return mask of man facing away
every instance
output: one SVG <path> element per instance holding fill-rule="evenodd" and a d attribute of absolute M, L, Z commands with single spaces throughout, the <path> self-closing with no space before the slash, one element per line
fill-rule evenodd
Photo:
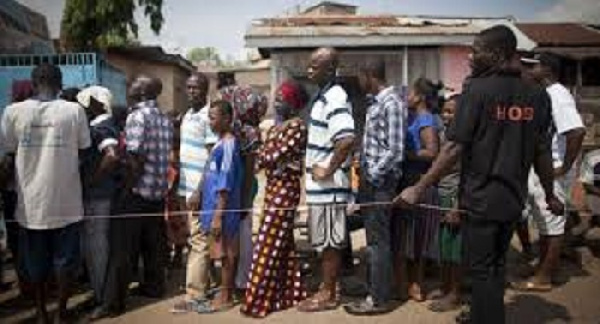
<path fill-rule="evenodd" d="M 16 219 L 19 224 L 19 263 L 26 280 L 34 285 L 37 322 L 50 323 L 45 304 L 47 300 L 47 284 L 52 275 L 56 274 L 59 298 L 58 323 L 67 318 L 67 301 L 70 294 L 69 289 L 80 263 L 80 234 L 83 209 L 79 165 L 79 151 L 88 148 L 91 144 L 88 123 L 84 110 L 78 104 L 65 101 L 57 98 L 62 84 L 62 74 L 57 66 L 44 63 L 35 68 L 32 73 L 35 97 L 7 107 L 2 118 L 2 127 L 1 140 L 7 153 L 14 156 L 18 197 Z"/>
<path fill-rule="evenodd" d="M 483 31 L 475 38 L 471 60 L 472 74 L 458 103 L 455 119 L 447 134 L 447 141 L 431 168 L 415 186 L 405 189 L 394 201 L 401 205 L 413 205 L 419 202 L 427 187 L 433 185 L 462 158 L 461 181 L 459 196 L 460 209 L 464 210 L 464 222 L 467 270 L 472 282 L 471 315 L 462 319 L 471 323 L 505 323 L 505 317 L 503 300 L 505 285 L 505 255 L 509 245 L 515 223 L 521 216 L 527 194 L 527 179 L 532 163 L 545 191 L 547 204 L 554 214 L 561 214 L 565 206 L 554 196 L 550 130 L 551 114 L 550 100 L 543 89 L 529 86 L 521 78 L 515 63 L 517 59 L 516 37 L 507 26 L 496 26 Z"/>
<path fill-rule="evenodd" d="M 77 100 L 85 109 L 89 119 L 92 143 L 92 148 L 86 152 L 83 180 L 84 190 L 84 206 L 86 221 L 83 225 L 83 237 L 82 244 L 85 263 L 88 270 L 96 308 L 91 315 L 91 319 L 101 318 L 106 310 L 104 291 L 110 250 L 110 220 L 107 216 L 112 213 L 112 200 L 117 189 L 116 173 L 119 160 L 118 151 L 118 131 L 116 123 L 112 116 L 112 95 L 108 89 L 100 86 L 90 86 L 77 94 Z"/>
<path fill-rule="evenodd" d="M 130 96 L 136 101 L 127 119 L 125 128 L 126 138 L 126 175 L 124 187 L 117 207 L 118 213 L 125 215 L 111 224 L 111 259 L 109 263 L 109 287 L 110 315 L 125 311 L 125 301 L 132 272 L 141 254 L 144 266 L 143 280 L 140 284 L 140 293 L 146 297 L 157 298 L 165 293 L 165 271 L 166 235 L 164 219 L 156 216 L 163 214 L 165 198 L 168 190 L 167 172 L 169 155 L 172 148 L 173 126 L 170 120 L 159 108 L 156 100 L 162 90 L 162 85 L 158 79 L 140 76 L 133 83 L 130 90 Z"/>
<path fill-rule="evenodd" d="M 346 206 L 351 190 L 348 176 L 349 168 L 349 158 L 355 140 L 354 122 L 348 97 L 344 89 L 335 82 L 338 60 L 337 51 L 331 48 L 320 48 L 312 54 L 308 71 L 309 79 L 320 87 L 312 103 L 308 133 L 308 143 L 306 157 L 306 201 L 309 207 L 309 234 L 312 247 L 322 255 L 323 282 L 317 294 L 301 303 L 298 309 L 305 312 L 315 312 L 336 309 L 340 301 L 337 295 L 337 283 L 341 260 L 341 251 L 346 243 Z"/>
<path fill-rule="evenodd" d="M 564 86 L 558 82 L 558 76 L 560 72 L 560 63 L 559 58 L 550 54 L 543 53 L 528 62 L 534 63 L 526 73 L 535 81 L 545 88 L 551 100 L 552 108 L 552 121 L 554 132 L 552 143 L 552 155 L 554 170 L 554 194 L 565 204 L 575 179 L 573 165 L 579 155 L 585 134 L 585 128 L 580 115 L 577 111 L 574 98 Z M 554 215 L 547 210 L 544 191 L 541 186 L 539 178 L 535 173 L 531 173 L 529 180 L 529 210 L 540 234 L 540 261 L 533 276 L 527 280 L 513 284 L 513 288 L 522 291 L 548 291 L 552 289 L 552 274 L 559 264 L 561 250 L 567 219 L 567 211 L 565 210 L 559 215 Z"/>
<path fill-rule="evenodd" d="M 371 103 L 367 110 L 361 157 L 361 178 L 360 190 L 361 200 L 367 203 L 380 202 L 384 203 L 392 200 L 395 194 L 396 186 L 402 173 L 401 166 L 404 156 L 405 121 L 407 112 L 399 96 L 396 87 L 386 85 L 385 62 L 380 61 L 369 64 L 363 68 L 359 76 L 361 88 L 370 98 Z M 367 254 L 369 258 L 368 284 L 369 288 L 369 297 L 362 301 L 348 305 L 345 309 L 349 313 L 357 315 L 370 315 L 389 312 L 393 309 L 390 304 L 393 260 L 391 249 L 391 242 L 390 230 L 391 226 L 389 206 L 374 206 L 363 209 L 367 243 Z"/>

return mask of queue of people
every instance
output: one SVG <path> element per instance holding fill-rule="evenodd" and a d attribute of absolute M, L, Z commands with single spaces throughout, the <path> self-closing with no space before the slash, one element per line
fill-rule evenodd
<path fill-rule="evenodd" d="M 467 323 L 504 323 L 505 254 L 515 228 L 525 210 L 530 210 L 542 235 L 539 267 L 532 278 L 511 284 L 516 290 L 543 291 L 550 290 L 552 273 L 557 267 L 565 224 L 565 195 L 585 132 L 569 92 L 557 82 L 557 61 L 547 54 L 520 63 L 514 34 L 507 27 L 497 26 L 482 31 L 473 43 L 472 72 L 460 93 L 440 95 L 443 85 L 421 77 L 412 83 L 406 97 L 387 80 L 385 63 L 378 61 L 367 63 L 359 72 L 360 87 L 368 102 L 363 137 L 359 138 L 348 93 L 336 80 L 340 58 L 335 48 L 317 48 L 310 57 L 308 79 L 319 87 L 312 99 L 298 81 L 286 80 L 277 87 L 273 101 L 276 121 L 263 138 L 258 126 L 267 109 L 267 99 L 252 89 L 229 82 L 220 85 L 220 99 L 208 100 L 209 78 L 195 72 L 186 83 L 189 106 L 182 114 L 167 115 L 157 102 L 163 87 L 158 79 L 139 75 L 129 89 L 132 107 L 119 110 L 112 106 L 112 94 L 100 85 L 79 91 L 70 101 L 58 98 L 61 88 L 61 72 L 55 65 L 42 64 L 33 70 L 31 93 L 8 107 L 2 117 L 1 142 L 5 155 L 2 168 L 5 207 L 12 201 L 17 225 L 8 228 L 18 234 L 10 245 L 16 258 L 19 280 L 35 298 L 38 321 L 46 323 L 50 320 L 46 307 L 48 283 L 54 273 L 59 294 L 58 320 L 68 320 L 67 303 L 75 275 L 84 263 L 94 295 L 91 320 L 120 315 L 127 309 L 130 282 L 140 281 L 139 294 L 158 299 L 166 293 L 166 268 L 186 264 L 185 295 L 173 305 L 172 312 L 210 314 L 229 310 L 239 303 L 241 314 L 258 319 L 292 307 L 306 313 L 335 310 L 340 306 L 342 259 L 348 240 L 348 205 L 354 202 L 350 176 L 351 158 L 357 153 L 360 172 L 357 198 L 366 233 L 367 297 L 343 307 L 352 315 L 376 315 L 394 311 L 399 300 L 434 301 L 428 308 L 435 313 L 456 310 L 465 303 L 464 282 L 469 281 L 470 307 L 457 320 Z M 316 293 L 310 294 L 302 278 L 294 240 L 294 225 L 302 195 L 307 203 L 310 246 L 321 256 L 322 281 Z M 265 197 L 257 236 L 252 235 L 253 202 L 259 186 L 255 174 L 263 170 L 266 177 Z M 597 196 L 595 169 L 600 160 L 594 151 L 587 156 L 580 176 L 588 191 Z M 423 283 L 426 266 L 432 262 L 441 265 L 441 288 L 428 293 Z M 308 120 L 300 118 L 308 108 Z M 359 141 L 359 152 L 352 152 Z"/>

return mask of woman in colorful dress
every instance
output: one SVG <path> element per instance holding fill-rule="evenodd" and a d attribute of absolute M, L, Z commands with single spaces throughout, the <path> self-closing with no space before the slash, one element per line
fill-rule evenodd
<path fill-rule="evenodd" d="M 438 93 L 442 86 L 424 78 L 419 78 L 413 85 L 408 96 L 409 115 L 406 142 L 406 160 L 401 188 L 405 188 L 417 182 L 420 177 L 428 171 L 439 150 L 439 123 L 432 113 L 432 109 L 438 104 L 439 98 Z M 422 287 L 425 259 L 438 259 L 438 232 L 440 215 L 436 210 L 428 209 L 416 209 L 409 211 L 403 210 L 399 222 L 399 226 L 394 229 L 394 241 L 397 243 L 395 247 L 398 253 L 397 275 L 401 288 L 403 280 L 403 265 L 406 264 L 408 284 L 408 296 L 415 301 L 420 302 L 426 300 Z M 437 189 L 432 187 L 428 189 L 425 204 L 438 205 Z"/>
<path fill-rule="evenodd" d="M 267 98 L 248 86 L 232 85 L 224 87 L 220 91 L 220 95 L 221 99 L 228 101 L 233 108 L 234 115 L 233 128 L 233 132 L 240 142 L 240 146 L 244 167 L 243 192 L 251 194 L 243 194 L 242 209 L 251 209 L 253 205 L 254 199 L 258 191 L 258 182 L 254 174 L 254 168 L 257 150 L 261 143 L 259 127 L 260 121 L 266 112 L 267 104 Z M 240 226 L 240 252 L 235 282 L 238 293 L 236 297 L 243 297 L 247 284 L 247 274 L 250 270 L 252 250 L 252 212 L 247 212 L 242 214 L 242 220 Z"/>
<path fill-rule="evenodd" d="M 302 119 L 298 117 L 300 111 L 305 107 L 307 100 L 306 91 L 298 84 L 288 80 L 278 88 L 275 100 L 275 107 L 277 114 L 277 124 L 269 132 L 257 158 L 257 169 L 265 169 L 267 180 L 264 207 L 264 218 L 259 230 L 259 234 L 255 244 L 248 286 L 241 309 L 242 314 L 252 317 L 262 318 L 273 312 L 283 310 L 294 306 L 307 296 L 301 281 L 299 265 L 295 257 L 295 247 L 293 234 L 294 220 L 301 193 L 302 166 L 307 139 L 307 128 Z"/>

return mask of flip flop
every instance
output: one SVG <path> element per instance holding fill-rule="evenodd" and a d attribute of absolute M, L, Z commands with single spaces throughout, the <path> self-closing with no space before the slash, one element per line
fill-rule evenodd
<path fill-rule="evenodd" d="M 552 285 L 549 283 L 545 284 L 532 282 L 533 281 L 525 281 L 521 282 L 515 282 L 511 284 L 512 289 L 523 292 L 548 292 L 552 290 Z"/>
<path fill-rule="evenodd" d="M 325 299 L 323 296 L 316 295 L 311 298 L 306 300 L 305 300 L 299 304 L 297 308 L 299 312 L 311 313 L 322 312 L 334 310 L 339 307 L 339 302 L 336 300 Z"/>
<path fill-rule="evenodd" d="M 211 314 L 229 311 L 235 307 L 234 303 L 229 303 L 223 304 L 218 307 L 214 307 L 210 302 L 205 302 L 201 303 L 198 303 L 196 307 L 196 312 L 200 314 Z"/>

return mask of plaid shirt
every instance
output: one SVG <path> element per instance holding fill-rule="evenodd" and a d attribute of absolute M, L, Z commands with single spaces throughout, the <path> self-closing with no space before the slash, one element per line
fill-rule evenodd
<path fill-rule="evenodd" d="M 137 104 L 134 111 L 128 116 L 125 129 L 127 152 L 139 155 L 144 156 L 145 160 L 141 177 L 137 184 L 133 189 L 133 192 L 148 200 L 160 200 L 165 198 L 168 188 L 167 174 L 169 153 L 172 149 L 173 137 L 173 125 L 169 119 L 158 107 L 156 101 L 151 100 Z"/>
<path fill-rule="evenodd" d="M 407 112 L 398 92 L 395 87 L 391 86 L 379 92 L 377 96 L 373 97 L 370 105 L 367 110 L 364 136 L 363 141 L 361 163 L 361 167 L 364 168 L 367 179 L 370 183 L 376 186 L 383 184 L 386 179 L 398 180 L 401 175 L 401 165 L 404 158 L 404 142 L 406 130 L 406 124 Z"/>

